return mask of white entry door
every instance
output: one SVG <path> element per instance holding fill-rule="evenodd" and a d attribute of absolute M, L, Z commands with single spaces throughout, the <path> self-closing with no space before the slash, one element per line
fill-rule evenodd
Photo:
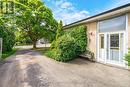
<path fill-rule="evenodd" d="M 99 61 L 104 62 L 105 60 L 105 51 L 106 53 L 105 44 L 105 34 L 99 34 Z"/>
<path fill-rule="evenodd" d="M 115 34 L 108 34 L 108 40 L 109 42 L 107 44 L 108 49 L 107 52 L 107 56 L 108 54 L 107 59 L 107 60 L 115 62 L 122 63 L 123 61 L 124 50 L 123 52 L 124 48 L 124 33 L 117 33 Z"/>
<path fill-rule="evenodd" d="M 112 34 L 106 33 L 104 34 L 99 34 L 99 61 L 101 62 L 108 63 L 106 62 L 117 64 L 121 64 L 123 62 L 124 50 L 123 52 L 124 48 L 124 33 L 114 33 Z"/>

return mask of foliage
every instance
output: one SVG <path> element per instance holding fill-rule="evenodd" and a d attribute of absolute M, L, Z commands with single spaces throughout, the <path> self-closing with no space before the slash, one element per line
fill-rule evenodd
<path fill-rule="evenodd" d="M 40 39 L 44 37 L 45 38 L 50 40 L 51 41 L 55 38 L 57 26 L 58 24 L 57 22 L 53 17 L 52 11 L 47 7 L 44 4 L 41 0 L 27 0 L 26 3 L 21 2 L 18 0 L 19 1 L 15 1 L 16 7 L 17 7 L 16 12 L 17 12 L 16 15 L 16 23 L 25 34 L 31 39 L 33 43 L 33 47 L 36 48 L 36 42 Z"/>
<path fill-rule="evenodd" d="M 0 36 L 3 40 L 2 51 L 4 52 L 11 51 L 15 43 L 15 35 L 11 27 L 8 27 L 6 23 L 8 21 L 4 21 L 7 19 L 3 18 L 0 18 Z"/>
<path fill-rule="evenodd" d="M 18 50 L 14 48 L 14 49 L 11 50 L 13 51 L 4 52 L 2 55 L 2 59 L 4 59 L 15 53 L 15 52 Z"/>
<path fill-rule="evenodd" d="M 64 35 L 57 39 L 55 43 L 55 48 L 51 50 L 53 51 L 50 50 L 48 53 L 47 51 L 48 55 L 51 55 L 48 57 L 51 57 L 58 61 L 67 61 L 73 59 L 73 57 L 76 55 L 75 50 L 76 52 L 75 45 L 75 39 L 69 35 L 67 34 L 65 35 Z"/>
<path fill-rule="evenodd" d="M 79 26 L 77 27 L 71 28 L 71 29 L 66 31 L 65 34 L 70 34 L 73 38 L 74 36 L 75 42 L 75 43 L 77 46 L 76 51 L 78 52 L 76 52 L 78 55 L 86 51 L 87 43 L 86 29 L 85 26 Z"/>
<path fill-rule="evenodd" d="M 15 32 L 16 38 L 16 45 L 32 45 L 32 40 L 26 35 L 22 33 L 24 32 L 20 31 L 17 31 Z"/>
<path fill-rule="evenodd" d="M 55 60 L 60 61 L 68 61 L 73 59 L 77 56 L 86 51 L 87 41 L 86 35 L 86 31 L 85 27 L 81 26 L 79 27 L 72 28 L 64 32 L 65 33 L 61 36 L 55 41 L 51 44 L 51 49 L 45 54 L 48 56 L 55 59 Z"/>
<path fill-rule="evenodd" d="M 125 55 L 125 59 L 128 63 L 128 66 L 130 66 L 130 50 L 129 53 Z"/>
<path fill-rule="evenodd" d="M 58 24 L 58 28 L 56 34 L 56 39 L 59 39 L 57 38 L 61 36 L 62 27 L 63 25 L 61 20 Z"/>

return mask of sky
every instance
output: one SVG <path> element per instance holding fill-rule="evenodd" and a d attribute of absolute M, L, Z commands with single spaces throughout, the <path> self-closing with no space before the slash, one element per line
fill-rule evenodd
<path fill-rule="evenodd" d="M 130 0 L 43 0 L 43 1 L 47 7 L 48 6 L 51 9 L 55 18 L 55 19 L 60 20 L 62 20 L 64 25 L 66 25 L 77 21 L 91 16 L 98 14 L 111 9 L 123 5 L 130 3 Z"/>

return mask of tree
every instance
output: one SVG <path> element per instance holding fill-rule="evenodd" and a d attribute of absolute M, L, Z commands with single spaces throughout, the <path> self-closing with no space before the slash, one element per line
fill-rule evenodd
<path fill-rule="evenodd" d="M 27 36 L 26 35 L 24 32 L 20 31 L 15 31 L 16 39 L 16 45 L 31 45 L 32 44 L 32 40 Z"/>
<path fill-rule="evenodd" d="M 0 19 L 0 38 L 4 39 L 3 40 L 2 51 L 4 52 L 11 51 L 15 43 L 15 35 L 13 29 L 11 28 L 14 28 L 10 26 L 8 22 L 9 18 L 5 18 L 3 15 Z"/>
<path fill-rule="evenodd" d="M 56 41 L 60 35 L 61 36 L 62 27 L 63 25 L 61 20 L 58 24 L 58 28 L 56 34 Z"/>
<path fill-rule="evenodd" d="M 26 2 L 22 2 L 18 0 L 19 1 L 15 1 L 16 7 L 16 21 L 17 19 L 16 23 L 20 28 L 24 32 L 25 32 L 27 36 L 29 36 L 33 43 L 33 48 L 36 48 L 36 42 L 40 39 L 44 37 L 45 38 L 50 40 L 54 39 L 54 38 L 56 34 L 57 24 L 58 24 L 56 20 L 53 17 L 52 11 L 47 7 L 46 7 L 42 1 L 38 0 L 26 0 Z"/>

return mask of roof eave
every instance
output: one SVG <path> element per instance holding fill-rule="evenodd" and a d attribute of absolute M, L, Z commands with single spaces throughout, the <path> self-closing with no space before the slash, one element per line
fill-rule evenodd
<path fill-rule="evenodd" d="M 130 12 L 130 2 L 129 4 L 122 6 L 119 7 L 105 12 L 101 13 L 97 15 L 93 16 L 87 18 L 73 23 L 63 26 L 63 29 L 65 29 L 75 26 L 81 25 L 86 23 L 95 21 L 100 20 L 101 20 L 114 16 L 118 16 L 122 14 L 124 14 L 128 12 Z"/>

